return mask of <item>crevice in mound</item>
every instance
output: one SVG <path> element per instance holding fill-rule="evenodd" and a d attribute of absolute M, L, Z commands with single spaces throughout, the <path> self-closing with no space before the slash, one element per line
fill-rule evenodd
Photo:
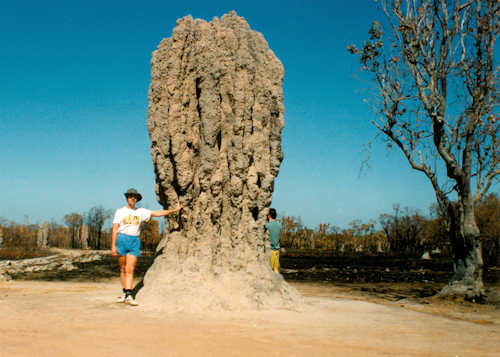
<path fill-rule="evenodd" d="M 157 192 L 158 196 L 158 200 L 160 204 L 164 207 L 166 207 L 167 203 L 167 198 L 164 190 L 160 190 Z M 155 163 L 154 167 L 155 177 L 156 184 L 160 187 L 162 186 L 162 184 L 159 173 L 157 165 Z"/>
<path fill-rule="evenodd" d="M 170 140 L 169 147 L 169 152 L 167 156 L 168 160 L 169 160 L 172 167 L 173 172 L 173 176 L 176 178 L 177 176 L 177 167 L 175 163 L 174 156 L 172 152 L 172 144 Z M 185 192 L 180 186 L 177 180 L 175 179 L 171 182 L 171 184 L 178 198 L 184 196 Z M 177 220 L 178 224 L 178 228 L 175 230 L 182 230 L 184 225 L 183 226 L 183 222 L 182 218 Z M 162 204 L 165 209 L 167 208 L 167 198 L 165 194 L 163 194 L 163 198 L 164 200 Z"/>
<path fill-rule="evenodd" d="M 252 213 L 252 216 L 255 222 L 256 220 L 257 222 L 259 213 L 259 209 L 258 207 L 254 207 L 250 209 L 251 213 Z"/>
<path fill-rule="evenodd" d="M 222 133 L 220 129 L 217 134 L 216 139 L 217 147 L 219 151 L 221 150 L 222 138 Z"/>
<path fill-rule="evenodd" d="M 201 88 L 200 86 L 201 82 L 201 78 L 197 77 L 195 81 L 196 94 L 197 102 L 197 106 L 196 106 L 200 122 L 200 123 L 202 122 L 201 107 L 200 102 L 201 92 Z"/>

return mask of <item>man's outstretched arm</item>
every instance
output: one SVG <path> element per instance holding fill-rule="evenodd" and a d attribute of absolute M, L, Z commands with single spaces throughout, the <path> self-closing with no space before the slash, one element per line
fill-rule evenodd
<path fill-rule="evenodd" d="M 152 211 L 151 213 L 151 217 L 161 217 L 169 215 L 175 213 L 179 211 L 183 208 L 178 201 L 177 207 L 171 210 L 162 210 Z"/>

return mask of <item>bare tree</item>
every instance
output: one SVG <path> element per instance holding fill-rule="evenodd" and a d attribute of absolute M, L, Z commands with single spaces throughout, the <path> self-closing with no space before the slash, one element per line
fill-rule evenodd
<path fill-rule="evenodd" d="M 390 245 L 390 249 L 393 253 L 420 256 L 423 252 L 424 247 L 423 247 L 421 234 L 424 228 L 426 220 L 418 211 L 410 209 L 407 207 L 401 208 L 399 204 L 393 204 L 393 215 L 383 213 L 379 217 L 379 222 L 385 235 Z"/>
<path fill-rule="evenodd" d="M 63 219 L 66 225 L 67 225 L 70 232 L 71 240 L 71 248 L 76 248 L 77 246 L 77 242 L 78 234 L 83 223 L 84 218 L 81 214 L 77 213 L 73 213 L 65 215 Z"/>
<path fill-rule="evenodd" d="M 380 22 L 373 23 L 369 33 L 369 39 L 359 51 L 354 45 L 347 46 L 350 52 L 359 55 L 364 70 L 369 74 L 376 95 L 370 102 L 377 118 L 372 122 L 390 145 L 394 144 L 402 151 L 412 168 L 425 174 L 433 186 L 440 210 L 447 213 L 447 226 L 454 252 L 454 274 L 448 286 L 441 291 L 442 295 L 459 295 L 473 298 L 483 294 L 482 261 L 478 227 L 474 217 L 474 203 L 485 195 L 500 175 L 500 152 L 498 106 L 498 81 L 499 67 L 495 68 L 494 47 L 499 31 L 500 3 L 496 0 L 397 0 L 391 1 L 381 0 L 381 7 L 386 16 L 384 22 L 389 30 L 386 35 Z M 455 215 L 451 198 L 456 194 L 458 209 Z"/>
<path fill-rule="evenodd" d="M 86 222 L 88 226 L 89 230 L 89 238 L 90 246 L 95 249 L 101 249 L 101 239 L 102 229 L 106 220 L 112 217 L 112 211 L 105 209 L 101 206 L 93 206 L 89 211 L 86 216 Z"/>

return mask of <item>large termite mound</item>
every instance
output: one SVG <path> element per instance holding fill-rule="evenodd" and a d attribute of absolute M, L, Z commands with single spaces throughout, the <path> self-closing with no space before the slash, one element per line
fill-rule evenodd
<path fill-rule="evenodd" d="M 148 129 L 151 139 L 151 150 L 156 176 L 156 190 L 159 202 L 166 208 L 173 208 L 179 200 L 184 207 L 180 215 L 168 216 L 166 233 L 158 247 L 156 259 L 144 278 L 144 286 L 137 296 L 141 304 L 168 310 L 239 309 L 277 307 L 295 307 L 301 300 L 296 291 L 270 269 L 265 223 L 273 192 L 273 185 L 283 158 L 281 147 L 281 134 L 284 123 L 282 84 L 284 70 L 281 63 L 270 49 L 262 34 L 252 30 L 244 19 L 232 12 L 210 22 L 188 16 L 179 20 L 170 38 L 162 40 L 152 58 L 151 83 L 149 93 Z"/>

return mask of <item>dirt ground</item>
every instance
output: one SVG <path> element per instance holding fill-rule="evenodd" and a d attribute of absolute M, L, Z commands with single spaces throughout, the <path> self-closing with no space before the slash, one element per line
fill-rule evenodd
<path fill-rule="evenodd" d="M 158 314 L 143 306 L 133 307 L 113 302 L 121 288 L 118 279 L 112 278 L 96 282 L 15 280 L 0 283 L 0 357 L 46 356 L 294 356 L 500 356 L 500 310 L 494 306 L 456 303 L 430 299 L 424 303 L 402 299 L 392 301 L 331 284 L 308 282 L 291 282 L 305 296 L 306 306 L 302 311 L 277 310 L 273 311 L 248 311 L 195 314 Z"/>

